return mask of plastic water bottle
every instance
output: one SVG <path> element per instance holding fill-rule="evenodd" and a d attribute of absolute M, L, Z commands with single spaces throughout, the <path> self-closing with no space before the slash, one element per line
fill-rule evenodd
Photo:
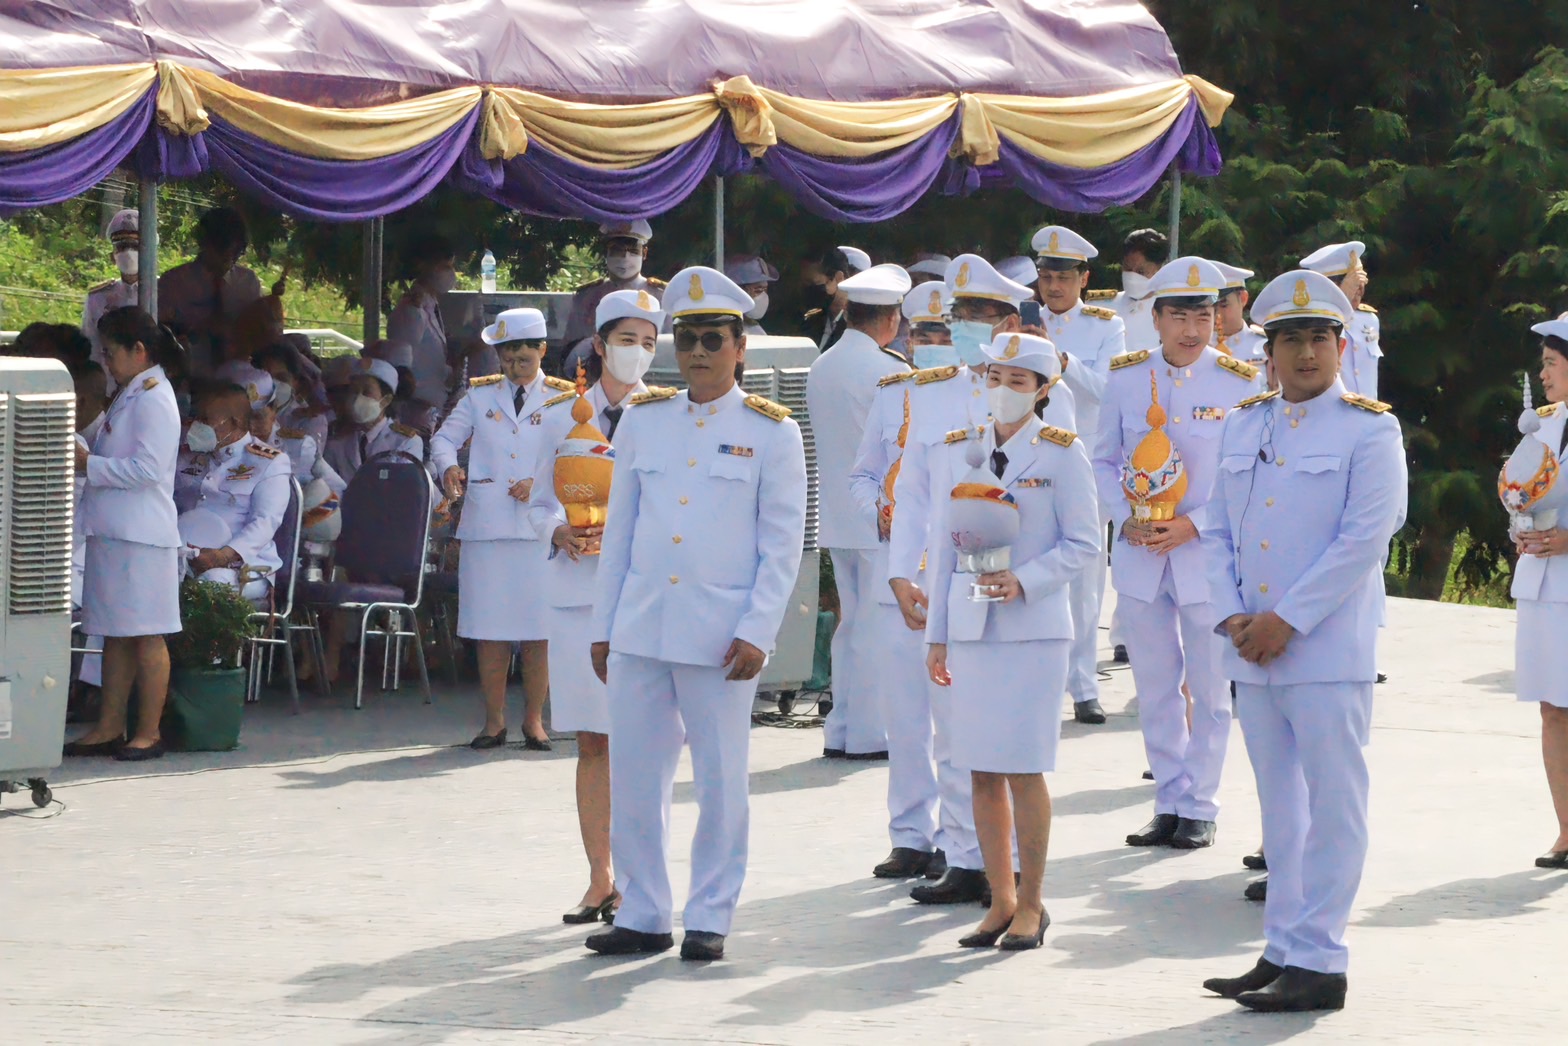
<path fill-rule="evenodd" d="M 484 253 L 481 262 L 481 278 L 482 292 L 486 294 L 492 294 L 496 292 L 497 288 L 496 274 L 497 266 L 496 258 L 488 248 Z"/>

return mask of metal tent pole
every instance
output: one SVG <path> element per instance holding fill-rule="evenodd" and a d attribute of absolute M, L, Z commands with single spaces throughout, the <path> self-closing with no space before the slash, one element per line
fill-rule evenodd
<path fill-rule="evenodd" d="M 713 268 L 723 272 L 725 257 L 725 181 L 723 177 L 715 177 L 714 213 L 714 257 Z"/>
<path fill-rule="evenodd" d="M 158 281 L 158 257 L 159 251 L 157 181 L 143 177 L 139 181 L 139 227 L 138 306 L 154 318 L 158 317 L 157 285 Z"/>
<path fill-rule="evenodd" d="M 362 274 L 363 342 L 367 346 L 381 339 L 381 303 L 383 279 L 384 219 L 378 217 L 365 222 L 363 229 Z"/>
<path fill-rule="evenodd" d="M 1174 166 L 1171 170 L 1171 191 L 1169 213 L 1169 258 L 1180 257 L 1179 244 L 1181 208 L 1181 194 L 1182 182 L 1180 169 Z"/>

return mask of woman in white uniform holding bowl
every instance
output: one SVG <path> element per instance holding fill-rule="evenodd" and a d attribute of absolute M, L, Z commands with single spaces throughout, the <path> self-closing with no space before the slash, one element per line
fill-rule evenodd
<path fill-rule="evenodd" d="M 1049 921 L 1041 894 L 1052 811 L 1043 773 L 1055 769 L 1073 623 L 1067 584 L 1099 554 L 1101 528 L 1089 455 L 1074 433 L 1041 422 L 1050 388 L 1060 375 L 1060 357 L 1050 341 L 1034 335 L 1003 333 L 986 350 L 990 423 L 950 434 L 941 450 L 952 494 L 940 508 L 941 524 L 933 530 L 952 539 L 933 543 L 926 661 L 933 683 L 952 687 L 950 752 L 953 765 L 971 771 L 975 824 L 993 900 L 977 930 L 959 940 L 962 947 L 1039 948 Z M 1014 887 L 1012 836 L 1016 829 L 1021 877 Z M 993 551 L 1009 549 L 1005 565 Z"/>
<path fill-rule="evenodd" d="M 549 644 L 552 726 L 558 731 L 575 731 L 578 742 L 576 789 L 579 826 L 590 870 L 590 883 L 578 906 L 562 916 L 570 924 L 610 921 L 619 899 L 612 875 L 610 841 L 609 715 L 606 690 L 593 671 L 589 647 L 600 526 L 573 526 L 557 494 L 555 465 L 560 455 L 607 456 L 578 430 L 576 415 L 586 417 L 585 424 L 610 441 L 623 416 L 648 390 L 641 379 L 653 362 L 656 338 L 665 317 L 658 299 L 643 291 L 625 290 L 608 293 L 596 308 L 593 354 L 588 361 L 586 379 L 592 382 L 578 408 L 576 395 L 554 404 L 546 411 L 546 431 L 530 517 L 540 538 L 553 544 L 547 577 L 551 609 Z"/>
<path fill-rule="evenodd" d="M 153 759 L 164 754 L 159 727 L 171 666 L 164 636 L 182 631 L 179 607 L 180 541 L 173 491 L 181 433 L 179 410 L 165 366 L 179 369 L 180 346 L 147 314 L 132 306 L 106 312 L 98 324 L 107 370 L 121 390 L 104 414 L 90 448 L 77 445 L 76 469 L 87 480 L 80 508 L 86 541 L 83 600 L 83 633 L 104 638 L 102 706 L 98 722 L 88 733 L 65 746 L 66 756 L 111 755 L 126 762 Z M 134 684 L 140 706 L 134 732 L 127 741 L 127 703 Z"/>

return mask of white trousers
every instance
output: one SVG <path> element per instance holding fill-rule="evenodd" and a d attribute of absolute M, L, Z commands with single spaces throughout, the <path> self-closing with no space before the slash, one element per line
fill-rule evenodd
<path fill-rule="evenodd" d="M 1146 602 L 1118 593 L 1118 606 L 1122 609 L 1147 758 L 1156 783 L 1155 813 L 1208 821 L 1216 820 L 1218 809 L 1216 798 L 1229 737 L 1232 717 L 1229 689 L 1221 673 L 1221 638 L 1213 632 L 1215 612 L 1210 604 L 1177 605 L 1169 568 L 1153 601 Z M 1182 685 L 1185 680 L 1193 700 L 1192 725 L 1189 733 Z"/>
<path fill-rule="evenodd" d="M 610 746 L 612 857 L 623 899 L 615 924 L 646 933 L 669 933 L 673 927 L 673 906 L 667 859 L 673 781 L 684 738 L 690 746 L 699 819 L 692 842 L 690 886 L 683 916 L 684 929 L 728 934 L 746 871 L 749 824 L 748 767 L 750 719 L 757 681 L 727 681 L 725 668 L 676 664 L 611 651 L 608 669 L 610 735 L 622 740 Z"/>
<path fill-rule="evenodd" d="M 882 653 L 876 649 L 876 629 L 869 624 L 879 587 L 885 589 L 886 581 L 875 568 L 877 549 L 832 549 L 831 554 L 840 606 L 840 619 L 831 644 L 833 707 L 824 724 L 824 747 L 856 755 L 886 751 L 888 745 L 877 675 L 882 665 Z"/>
<path fill-rule="evenodd" d="M 1349 955 L 1343 939 L 1363 871 L 1368 845 L 1368 771 L 1363 750 L 1368 741 L 1373 692 L 1372 684 L 1343 682 L 1278 686 L 1237 683 L 1237 709 L 1256 780 L 1263 820 L 1263 841 L 1270 871 L 1264 917 L 1265 959 L 1324 973 L 1346 973 Z"/>
<path fill-rule="evenodd" d="M 873 626 L 880 655 L 877 678 L 886 715 L 889 833 L 891 845 L 930 852 L 936 848 L 939 796 L 933 744 L 934 732 L 929 680 L 925 667 L 924 633 L 908 629 L 896 604 L 873 604 L 866 625 Z"/>
<path fill-rule="evenodd" d="M 1075 704 L 1099 699 L 1098 666 L 1098 630 L 1107 575 L 1108 560 L 1103 552 L 1095 555 L 1088 566 L 1073 577 L 1068 585 L 1074 629 L 1074 638 L 1069 650 L 1067 693 Z"/>

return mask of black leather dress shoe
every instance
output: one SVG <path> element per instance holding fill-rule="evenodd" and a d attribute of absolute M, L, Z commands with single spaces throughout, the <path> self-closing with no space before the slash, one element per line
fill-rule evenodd
<path fill-rule="evenodd" d="M 873 870 L 874 877 L 885 879 L 904 879 L 922 877 L 935 854 L 907 847 L 895 847 L 884 861 L 875 866 Z"/>
<path fill-rule="evenodd" d="M 1074 717 L 1077 722 L 1089 725 L 1102 725 L 1107 721 L 1105 712 L 1097 699 L 1091 699 L 1087 701 L 1074 703 Z"/>
<path fill-rule="evenodd" d="M 713 961 L 722 959 L 724 955 L 725 935 L 703 931 L 687 931 L 683 938 L 680 953 L 681 959 L 691 961 Z"/>
<path fill-rule="evenodd" d="M 585 947 L 602 955 L 620 955 L 661 953 L 673 947 L 673 936 L 669 933 L 643 933 L 620 926 L 614 926 L 610 929 L 592 934 L 585 939 Z"/>
<path fill-rule="evenodd" d="M 1242 858 L 1242 863 L 1245 868 L 1256 871 L 1266 871 L 1267 867 L 1266 856 L 1261 848 L 1253 853 L 1246 855 Z"/>
<path fill-rule="evenodd" d="M 1259 1012 L 1302 1012 L 1322 1010 L 1339 1010 L 1343 1008 L 1348 986 L 1347 975 L 1321 973 L 1294 966 L 1285 966 L 1280 976 L 1264 989 L 1244 993 L 1236 997 L 1237 1003 Z"/>
<path fill-rule="evenodd" d="M 1388 680 L 1388 676 L 1384 673 L 1378 672 L 1375 677 L 1375 684 L 1386 684 Z"/>
<path fill-rule="evenodd" d="M 1130 662 L 1126 646 L 1122 644 L 1115 644 L 1113 651 L 1113 655 L 1112 662 L 1118 664 L 1129 664 Z"/>
<path fill-rule="evenodd" d="M 948 867 L 944 849 L 938 848 L 932 856 L 924 874 L 927 880 L 939 880 L 946 874 Z"/>
<path fill-rule="evenodd" d="M 1240 977 L 1228 978 L 1211 978 L 1204 981 L 1202 985 L 1204 989 L 1226 998 L 1235 998 L 1243 993 L 1259 991 L 1271 984 L 1281 975 L 1283 968 L 1265 959 L 1260 957 L 1253 969 Z"/>
<path fill-rule="evenodd" d="M 1154 781 L 1155 779 L 1152 770 L 1146 770 L 1141 774 L 1141 779 L 1147 781 Z"/>
<path fill-rule="evenodd" d="M 840 748 L 827 748 L 825 747 L 823 751 L 823 757 L 827 759 L 842 759 L 846 758 L 846 753 L 844 749 Z"/>
<path fill-rule="evenodd" d="M 117 761 L 133 762 L 155 760 L 163 757 L 166 751 L 165 744 L 161 740 L 145 747 L 133 747 L 128 744 L 117 748 L 113 756 Z"/>
<path fill-rule="evenodd" d="M 860 753 L 853 753 L 845 752 L 843 758 L 852 761 L 886 761 L 889 757 L 889 753 L 885 750 Z"/>
<path fill-rule="evenodd" d="M 1538 868 L 1557 869 L 1568 869 L 1568 850 L 1548 852 L 1535 859 L 1534 865 Z"/>
<path fill-rule="evenodd" d="M 1265 902 L 1267 898 L 1268 876 L 1265 875 L 1248 883 L 1244 890 L 1244 898 L 1249 901 L 1258 902 Z"/>
<path fill-rule="evenodd" d="M 1168 846 L 1176 832 L 1180 819 L 1174 814 L 1157 814 L 1150 822 L 1137 832 L 1126 836 L 1126 845 L 1138 847 Z"/>
<path fill-rule="evenodd" d="M 1178 827 L 1168 843 L 1172 848 L 1189 850 L 1209 847 L 1213 845 L 1216 833 L 1216 822 L 1186 818 L 1180 818 Z"/>
<path fill-rule="evenodd" d="M 79 741 L 68 742 L 63 747 L 62 752 L 63 756 L 70 757 L 113 756 L 126 743 L 123 737 L 102 742 L 90 743 Z"/>
<path fill-rule="evenodd" d="M 912 888 L 910 896 L 918 903 L 938 905 L 945 904 L 979 903 L 988 892 L 985 874 L 982 870 L 949 867 L 943 877 L 934 883 L 918 885 Z"/>

